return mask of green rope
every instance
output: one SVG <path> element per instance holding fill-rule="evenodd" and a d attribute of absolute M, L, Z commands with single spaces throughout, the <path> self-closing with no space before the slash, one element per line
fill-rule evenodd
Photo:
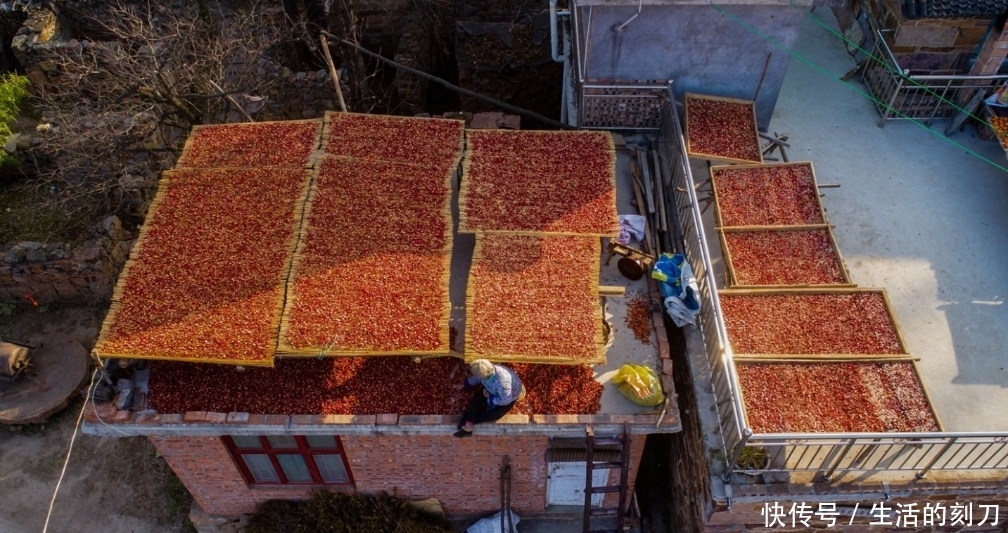
<path fill-rule="evenodd" d="M 891 106 L 878 100 L 872 95 L 864 90 L 844 81 L 809 59 L 777 42 L 756 28 L 716 5 L 710 4 L 714 9 L 776 48 L 780 49 L 824 74 L 829 78 L 835 80 L 851 90 L 865 97 L 879 105 L 906 119 L 935 136 L 961 149 L 967 153 L 979 159 L 1004 172 L 1008 173 L 1007 168 L 930 128 L 919 121 L 907 116 Z"/>
<path fill-rule="evenodd" d="M 837 36 L 847 44 L 852 46 L 859 51 L 865 54 L 866 58 L 874 61 L 892 73 L 894 73 L 918 88 L 935 97 L 940 101 L 967 115 L 969 117 L 985 125 L 994 129 L 993 125 L 950 100 L 940 95 L 934 90 L 915 80 L 866 50 L 859 45 L 842 34 L 836 31 L 823 21 L 815 16 L 809 11 L 803 9 L 792 2 L 792 6 L 802 12 L 817 24 L 833 34 Z"/>

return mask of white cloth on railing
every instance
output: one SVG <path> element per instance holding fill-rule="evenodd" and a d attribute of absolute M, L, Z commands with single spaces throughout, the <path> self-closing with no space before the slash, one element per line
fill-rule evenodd
<path fill-rule="evenodd" d="M 644 229 L 645 227 L 645 217 L 640 215 L 619 215 L 618 218 L 620 228 L 620 232 L 616 242 L 622 245 L 626 245 L 630 243 L 632 238 L 643 241 L 645 237 Z"/>

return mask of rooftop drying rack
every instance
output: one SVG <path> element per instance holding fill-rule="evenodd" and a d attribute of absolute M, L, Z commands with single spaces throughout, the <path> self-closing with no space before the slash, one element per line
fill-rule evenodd
<path fill-rule="evenodd" d="M 730 483 L 733 473 L 752 473 L 736 465 L 746 447 L 765 453 L 771 458 L 759 472 L 812 473 L 824 480 L 833 480 L 838 472 L 912 474 L 921 479 L 934 470 L 970 471 L 1008 470 L 1008 432 L 821 433 L 756 434 L 748 426 L 732 350 L 728 341 L 697 197 L 675 101 L 669 83 L 663 107 L 661 132 L 658 144 L 661 155 L 668 163 L 675 192 L 672 199 L 683 238 L 683 250 L 692 265 L 698 283 L 701 306 L 701 329 L 720 429 L 719 433 L 725 460 L 723 480 Z"/>

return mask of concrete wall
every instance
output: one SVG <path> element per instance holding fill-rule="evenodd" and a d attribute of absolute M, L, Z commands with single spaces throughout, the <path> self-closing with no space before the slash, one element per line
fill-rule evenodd
<path fill-rule="evenodd" d="M 637 7 L 596 6 L 592 12 L 586 79 L 672 79 L 676 97 L 681 99 L 683 92 L 696 92 L 752 100 L 766 64 L 766 72 L 756 104 L 759 129 L 768 128 L 790 58 L 789 54 L 765 41 L 758 35 L 709 5 L 668 5 L 664 6 L 643 6 L 640 16 L 619 32 L 613 30 L 636 13 Z M 796 42 L 803 17 L 803 11 L 788 4 L 778 5 L 729 5 L 721 8 L 785 47 L 792 48 Z"/>

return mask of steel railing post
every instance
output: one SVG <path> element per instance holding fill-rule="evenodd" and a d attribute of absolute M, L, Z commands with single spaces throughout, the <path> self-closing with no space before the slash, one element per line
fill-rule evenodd
<path fill-rule="evenodd" d="M 896 87 L 889 99 L 888 103 L 885 106 L 882 117 L 880 121 L 879 127 L 883 129 L 887 121 L 892 110 L 897 97 L 902 89 L 904 80 L 904 76 L 900 74 Z"/>
<path fill-rule="evenodd" d="M 959 437 L 952 437 L 942 448 L 923 470 L 916 474 L 917 479 L 924 479 L 930 470 L 952 446 L 956 442 Z"/>
<path fill-rule="evenodd" d="M 851 438 L 836 459 L 831 467 L 823 476 L 824 481 L 829 481 L 832 477 L 835 471 L 843 460 L 847 455 L 856 442 L 856 438 Z"/>
<path fill-rule="evenodd" d="M 721 476 L 724 482 L 730 482 L 732 474 L 739 458 L 749 439 L 753 434 L 752 430 L 747 427 L 743 429 L 741 439 L 733 452 L 729 461 L 726 466 L 726 472 Z"/>

